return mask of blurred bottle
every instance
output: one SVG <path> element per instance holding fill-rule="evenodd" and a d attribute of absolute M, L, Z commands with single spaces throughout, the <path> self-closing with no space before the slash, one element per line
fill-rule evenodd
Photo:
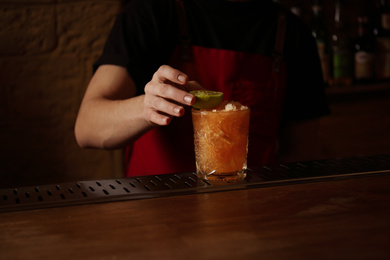
<path fill-rule="evenodd" d="M 314 0 L 312 6 L 311 28 L 313 36 L 316 39 L 317 47 L 321 63 L 324 82 L 328 83 L 330 76 L 330 55 L 329 40 L 328 33 L 324 16 L 323 11 L 322 0 Z"/>
<path fill-rule="evenodd" d="M 374 32 L 376 37 L 375 54 L 375 72 L 377 80 L 386 80 L 390 79 L 390 8 L 387 0 L 380 0 L 377 6 L 375 27 Z"/>
<path fill-rule="evenodd" d="M 375 40 L 369 28 L 370 25 L 367 16 L 359 16 L 357 19 L 357 36 L 354 42 L 354 75 L 355 83 L 361 84 L 373 82 L 375 77 L 374 69 L 375 55 Z"/>
<path fill-rule="evenodd" d="M 335 6 L 334 27 L 332 38 L 332 69 L 331 73 L 332 73 L 329 83 L 334 86 L 340 86 L 351 85 L 353 80 L 353 54 L 352 52 L 353 48 L 347 27 L 346 28 L 344 13 L 344 8 L 343 4 L 341 0 L 336 0 Z"/>
<path fill-rule="evenodd" d="M 301 17 L 301 8 L 298 6 L 292 6 L 290 9 L 290 11 L 294 14 L 299 17 Z"/>

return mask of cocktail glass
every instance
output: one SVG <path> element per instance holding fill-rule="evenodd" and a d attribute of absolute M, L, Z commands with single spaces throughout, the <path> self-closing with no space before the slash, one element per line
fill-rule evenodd
<path fill-rule="evenodd" d="M 198 177 L 211 181 L 236 181 L 243 180 L 246 176 L 248 145 L 248 138 L 250 114 L 250 109 L 237 102 L 225 102 L 214 109 L 192 109 L 192 117 L 194 132 L 195 155 L 196 163 L 196 169 Z"/>

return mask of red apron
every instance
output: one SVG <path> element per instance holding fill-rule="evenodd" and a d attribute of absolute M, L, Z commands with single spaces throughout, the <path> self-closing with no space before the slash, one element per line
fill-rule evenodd
<path fill-rule="evenodd" d="M 274 57 L 265 56 L 228 50 L 213 49 L 196 46 L 190 46 L 185 43 L 179 45 L 172 59 L 171 66 L 185 72 L 191 80 L 196 80 L 204 87 L 210 90 L 220 91 L 224 93 L 224 99 L 237 101 L 251 108 L 248 154 L 248 168 L 266 164 L 274 162 L 275 157 L 277 140 L 286 84 L 286 73 L 284 63 L 280 58 L 284 39 L 284 26 L 278 26 L 277 39 L 275 46 Z M 193 133 L 190 108 L 186 108 L 186 114 L 180 118 L 174 118 L 169 126 L 154 128 L 135 141 L 132 148 L 128 150 L 126 176 L 136 176 L 195 171 L 195 160 L 193 140 Z M 284 24 L 284 16 L 280 16 L 279 24 Z M 186 28 L 181 27 L 181 33 L 186 34 Z"/>

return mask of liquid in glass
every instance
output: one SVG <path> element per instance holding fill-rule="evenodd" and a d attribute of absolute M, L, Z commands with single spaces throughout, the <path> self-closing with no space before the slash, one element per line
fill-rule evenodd
<path fill-rule="evenodd" d="M 192 116 L 194 131 L 194 137 L 196 166 L 198 177 L 212 181 L 232 181 L 241 180 L 246 177 L 248 144 L 248 137 L 250 113 L 250 109 L 246 106 L 244 106 L 237 102 L 225 102 L 213 109 L 192 109 Z"/>

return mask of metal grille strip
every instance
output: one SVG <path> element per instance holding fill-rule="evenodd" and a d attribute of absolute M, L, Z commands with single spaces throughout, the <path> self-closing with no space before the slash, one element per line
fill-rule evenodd
<path fill-rule="evenodd" d="M 76 182 L 5 189 L 0 190 L 0 212 L 63 206 L 137 199 L 198 193 L 271 186 L 334 179 L 358 177 L 375 174 L 390 174 L 390 155 L 379 155 L 381 156 L 360 157 L 301 162 L 266 166 L 248 171 L 248 176 L 244 181 L 237 183 L 211 183 L 198 179 L 195 173 L 187 173 L 169 174 L 128 178 Z"/>

